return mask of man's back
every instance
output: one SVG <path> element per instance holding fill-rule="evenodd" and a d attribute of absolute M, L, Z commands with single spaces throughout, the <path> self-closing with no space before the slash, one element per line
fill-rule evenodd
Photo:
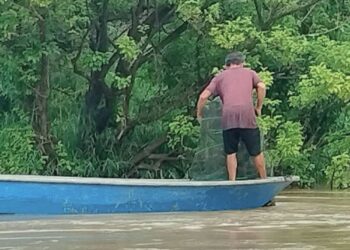
<path fill-rule="evenodd" d="M 252 91 L 256 86 L 256 84 L 260 81 L 254 71 L 250 69 L 241 67 L 235 68 L 230 68 L 218 74 L 212 81 L 216 81 L 216 94 L 220 96 L 224 105 L 227 106 L 253 105 L 252 95 Z"/>
<path fill-rule="evenodd" d="M 215 95 L 219 95 L 222 101 L 223 105 L 222 123 L 223 129 L 240 128 L 255 128 L 257 127 L 252 95 L 252 91 L 257 85 L 261 81 L 255 71 L 248 68 L 240 67 L 234 67 L 225 70 L 217 75 L 210 84 L 207 89 Z"/>
<path fill-rule="evenodd" d="M 257 74 L 252 70 L 243 67 L 245 60 L 245 56 L 240 52 L 234 52 L 227 55 L 225 59 L 225 65 L 227 69 L 216 76 L 205 90 L 200 95 L 197 105 L 197 116 L 200 122 L 203 118 L 202 111 L 209 97 L 219 95 L 223 103 L 222 108 L 222 121 L 224 150 L 227 156 L 226 158 L 228 175 L 229 180 L 236 180 L 237 160 L 236 154 L 238 150 L 238 146 L 240 141 L 244 143 L 249 153 L 252 158 L 261 178 L 266 178 L 266 173 L 264 156 L 261 150 L 261 146 L 260 131 L 256 123 L 256 115 L 261 115 L 261 111 L 266 92 L 265 86 L 260 80 Z M 254 107 L 252 95 L 253 88 L 256 88 L 257 94 L 256 106 Z"/>

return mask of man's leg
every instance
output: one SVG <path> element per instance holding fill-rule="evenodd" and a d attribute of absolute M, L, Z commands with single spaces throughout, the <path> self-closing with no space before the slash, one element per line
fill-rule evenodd
<path fill-rule="evenodd" d="M 253 159 L 254 164 L 259 174 L 260 178 L 267 178 L 265 166 L 265 162 L 264 155 L 261 151 L 261 144 L 260 131 L 257 127 L 257 129 L 242 129 L 241 132 L 241 137 L 246 146 L 248 152 Z"/>
<path fill-rule="evenodd" d="M 229 179 L 230 180 L 234 181 L 236 178 L 237 166 L 237 162 L 236 153 L 231 154 L 227 155 L 226 159 L 227 163 L 227 168 Z"/>
<path fill-rule="evenodd" d="M 262 152 L 256 156 L 253 156 L 253 158 L 254 164 L 259 174 L 260 178 L 264 179 L 267 178 L 266 170 L 265 166 L 265 162 L 264 155 Z"/>
<path fill-rule="evenodd" d="M 229 179 L 230 180 L 234 181 L 236 179 L 237 165 L 237 161 L 236 154 L 238 150 L 239 136 L 239 130 L 237 129 L 230 129 L 228 130 L 224 130 L 223 132 L 223 136 L 224 148 L 226 155 L 226 160 L 227 168 Z"/>

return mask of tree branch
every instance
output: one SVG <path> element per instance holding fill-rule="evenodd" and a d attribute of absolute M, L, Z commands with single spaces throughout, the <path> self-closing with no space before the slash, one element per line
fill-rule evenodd
<path fill-rule="evenodd" d="M 76 96 L 68 91 L 66 90 L 68 89 L 63 89 L 56 87 L 52 87 L 52 90 L 55 91 L 59 92 L 69 97 L 73 98 Z"/>
<path fill-rule="evenodd" d="M 136 119 L 130 122 L 130 129 L 138 125 L 147 124 L 153 121 L 157 120 L 161 118 L 167 114 L 172 110 L 182 107 L 189 99 L 194 99 L 196 95 L 196 87 L 197 83 L 189 87 L 185 88 L 176 88 L 170 91 L 173 93 L 167 93 L 166 96 L 171 96 L 174 98 L 167 99 L 163 96 L 158 96 L 153 98 L 148 102 L 143 104 L 143 109 L 138 114 Z M 153 104 L 161 102 L 163 103 L 160 105 L 155 105 Z M 180 95 L 178 93 L 184 93 Z"/>
<path fill-rule="evenodd" d="M 107 63 L 108 64 L 104 64 L 101 69 L 101 76 L 105 76 L 107 74 L 109 70 L 118 59 L 120 59 L 121 53 L 120 55 L 120 50 L 117 50 L 109 59 Z"/>
<path fill-rule="evenodd" d="M 99 23 L 97 41 L 97 50 L 100 52 L 107 52 L 108 48 L 108 43 L 109 43 L 107 31 L 108 13 L 108 8 L 109 0 L 103 0 L 101 13 L 99 17 Z"/>
<path fill-rule="evenodd" d="M 130 104 L 129 103 L 131 98 L 131 94 L 135 80 L 136 73 L 139 67 L 148 60 L 151 53 L 145 57 L 141 52 L 140 54 L 133 63 L 129 65 L 122 60 L 121 59 L 117 68 L 121 69 L 124 68 L 131 77 L 131 81 L 129 86 L 125 90 L 124 96 L 123 111 L 125 116 L 126 122 L 125 126 L 122 129 L 117 138 L 117 141 L 120 141 L 134 126 L 129 126 L 129 108 Z M 153 37 L 160 28 L 159 25 L 163 26 L 162 25 L 167 22 L 174 13 L 176 9 L 170 8 L 171 9 L 166 8 L 162 13 L 162 17 L 158 21 L 157 25 L 153 25 L 153 28 L 149 32 L 146 40 L 141 47 L 141 51 L 143 52 L 151 42 Z M 171 42 L 184 31 L 187 27 L 181 25 L 181 26 L 168 36 L 167 37 L 160 46 L 163 47 L 167 44 Z M 155 10 L 153 15 L 157 16 L 158 10 Z M 156 18 L 152 21 L 155 22 Z"/>
<path fill-rule="evenodd" d="M 300 1 L 299 4 L 294 4 L 296 5 L 290 8 L 280 8 L 283 9 L 279 11 L 275 11 L 275 15 L 271 16 L 268 20 L 265 21 L 263 27 L 261 27 L 265 30 L 269 28 L 275 22 L 279 19 L 292 14 L 299 11 L 304 10 L 324 0 L 311 0 L 310 2 L 303 4 L 301 3 L 304 1 Z"/>
<path fill-rule="evenodd" d="M 138 30 L 139 22 L 139 16 L 141 15 L 143 8 L 144 3 L 145 5 L 145 0 L 138 0 L 136 7 L 131 9 L 131 27 L 129 31 L 128 35 L 134 38 L 135 41 L 139 41 L 140 37 L 141 37 Z"/>
<path fill-rule="evenodd" d="M 303 23 L 312 12 L 316 6 L 318 4 L 316 4 L 312 6 L 307 13 L 300 22 L 301 23 Z"/>
<path fill-rule="evenodd" d="M 78 75 L 87 80 L 88 81 L 92 80 L 89 78 L 91 77 L 86 76 L 83 71 L 79 70 L 76 64 L 73 64 L 73 72 Z"/>
<path fill-rule="evenodd" d="M 350 24 L 348 23 L 350 19 L 349 17 L 346 21 L 341 24 L 340 24 L 333 28 L 322 32 L 314 33 L 310 34 L 306 34 L 305 36 L 310 37 L 314 37 L 327 34 L 331 32 L 339 29 L 343 27 L 344 26 Z"/>
<path fill-rule="evenodd" d="M 132 36 L 135 41 L 139 41 L 137 26 L 136 24 L 140 24 L 138 18 L 141 13 L 142 9 L 141 7 L 144 5 L 144 1 L 139 1 L 137 8 L 132 12 L 133 19 L 131 27 L 127 35 Z M 144 51 L 149 44 L 157 30 L 154 24 L 156 15 L 158 10 L 154 10 L 146 19 L 143 23 L 149 25 L 153 24 L 152 28 L 149 33 L 146 40 L 141 47 L 141 51 Z M 101 74 L 105 75 L 112 66 L 120 57 L 120 51 L 115 45 L 114 47 L 117 51 L 111 56 L 107 64 L 102 67 Z M 167 22 L 174 12 L 176 10 L 173 8 L 167 8 L 163 7 L 160 12 L 161 17 L 160 26 Z M 133 63 L 130 67 L 130 71 L 135 71 L 138 67 L 141 60 L 139 56 Z M 129 74 L 132 75 L 132 72 Z M 125 30 L 123 33 L 127 31 Z"/>
<path fill-rule="evenodd" d="M 171 157 L 169 153 L 167 154 L 152 154 L 148 156 L 148 159 L 153 160 L 172 161 L 175 161 L 182 160 L 178 157 Z"/>
<path fill-rule="evenodd" d="M 73 72 L 81 76 L 87 80 L 90 81 L 90 78 L 83 73 L 83 72 L 78 69 L 77 62 L 79 59 L 81 55 L 84 45 L 84 43 L 91 29 L 91 25 L 86 31 L 83 36 L 79 46 L 78 52 L 75 57 L 71 59 L 71 62 L 73 66 Z"/>
<path fill-rule="evenodd" d="M 261 0 L 254 0 L 254 3 L 257 14 L 259 25 L 261 27 L 263 26 L 264 20 L 263 22 L 262 11 Z"/>
<path fill-rule="evenodd" d="M 183 32 L 187 30 L 188 26 L 188 24 L 189 23 L 185 22 L 183 24 L 178 27 L 172 32 L 164 39 L 157 45 L 155 45 L 140 57 L 139 64 L 140 65 L 141 65 L 146 62 L 149 58 L 150 55 L 157 49 L 157 50 L 161 50 L 165 47 L 170 43 L 178 38 Z"/>
<path fill-rule="evenodd" d="M 143 109 L 136 115 L 137 118 L 129 121 L 125 128 L 119 133 L 118 137 L 118 141 L 120 141 L 128 135 L 136 126 L 144 124 L 148 124 L 156 120 L 161 118 L 167 114 L 174 109 L 181 107 L 185 104 L 187 100 L 195 98 L 197 94 L 195 86 L 199 84 L 196 83 L 188 88 L 184 89 L 177 88 L 172 90 L 175 94 L 168 94 L 163 96 L 159 96 L 155 97 L 146 103 L 142 105 Z M 165 96 L 172 96 L 175 98 L 170 99 L 166 99 Z M 162 105 L 154 105 L 155 103 L 159 103 L 162 102 Z M 181 95 L 177 93 L 186 93 Z"/>
<path fill-rule="evenodd" d="M 143 160 L 150 156 L 154 151 L 167 141 L 167 136 L 165 135 L 155 140 L 149 144 L 144 148 L 137 154 L 131 159 L 131 168 L 127 174 L 127 177 L 129 177 L 134 174 L 137 170 L 137 164 L 138 164 Z"/>

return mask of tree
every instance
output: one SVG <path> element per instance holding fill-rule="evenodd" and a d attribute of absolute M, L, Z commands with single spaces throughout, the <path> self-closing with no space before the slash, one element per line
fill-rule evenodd
<path fill-rule="evenodd" d="M 263 117 L 259 121 L 265 135 L 265 145 L 270 174 L 299 174 L 303 185 L 310 186 L 327 180 L 336 187 L 345 188 L 349 150 L 349 72 L 348 68 L 350 29 L 348 23 L 350 8 L 348 1 L 314 0 L 303 1 L 267 0 L 234 1 L 196 0 L 91 0 L 87 1 L 25 0 L 21 1 L 3 0 L 0 4 L 0 126 L 2 131 L 12 131 L 14 138 L 27 138 L 13 140 L 1 132 L 3 157 L 11 159 L 13 163 L 0 168 L 2 172 L 11 173 L 21 172 L 64 175 L 130 177 L 181 178 L 187 176 L 198 139 L 198 125 L 193 117 L 197 94 L 220 66 L 227 51 L 240 50 L 246 52 L 249 66 L 257 70 L 269 89 Z M 26 160 L 32 167 L 24 170 L 23 164 Z M 18 152 L 9 149 L 18 147 Z M 32 154 L 20 153 L 29 150 Z"/>

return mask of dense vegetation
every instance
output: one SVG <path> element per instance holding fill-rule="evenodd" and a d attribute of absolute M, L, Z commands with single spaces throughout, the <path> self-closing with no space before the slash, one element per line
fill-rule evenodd
<path fill-rule="evenodd" d="M 350 4 L 350 0 L 74 0 L 0 0 L 0 173 L 119 177 L 168 178 L 182 178 L 187 176 L 194 150 L 198 142 L 198 124 L 193 116 L 198 93 L 214 71 L 222 65 L 225 54 L 233 49 L 246 52 L 248 65 L 257 70 L 268 86 L 268 97 L 260 122 L 265 134 L 265 146 L 270 174 L 296 174 L 302 177 L 302 185 L 311 187 L 318 183 L 328 183 L 337 188 L 347 188 L 350 184 Z"/>

